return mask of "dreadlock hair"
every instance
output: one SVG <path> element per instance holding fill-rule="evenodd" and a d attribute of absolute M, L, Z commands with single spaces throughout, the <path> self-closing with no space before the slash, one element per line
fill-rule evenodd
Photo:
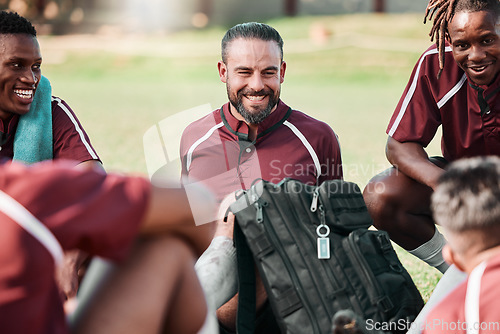
<path fill-rule="evenodd" d="M 36 30 L 30 22 L 25 18 L 19 15 L 15 12 L 4 11 L 0 11 L 0 34 L 19 34 L 21 33 L 28 34 L 34 37 L 37 35 Z"/>
<path fill-rule="evenodd" d="M 221 43 L 221 54 L 223 62 L 226 63 L 227 55 L 227 47 L 229 43 L 233 40 L 237 38 L 242 38 L 249 39 L 253 38 L 262 40 L 267 41 L 275 41 L 278 45 L 280 49 L 281 55 L 281 60 L 283 60 L 283 46 L 284 42 L 277 30 L 267 24 L 254 22 L 249 22 L 236 25 L 228 30 L 224 36 Z"/>
<path fill-rule="evenodd" d="M 430 0 L 425 12 L 424 21 L 424 25 L 428 18 L 429 22 L 434 17 L 433 25 L 429 34 L 432 42 L 435 39 L 439 54 L 439 67 L 440 69 L 437 76 L 439 79 L 444 67 L 444 58 L 445 40 L 448 34 L 448 26 L 455 14 L 459 12 L 471 12 L 488 11 L 498 16 L 500 12 L 500 0 Z"/>

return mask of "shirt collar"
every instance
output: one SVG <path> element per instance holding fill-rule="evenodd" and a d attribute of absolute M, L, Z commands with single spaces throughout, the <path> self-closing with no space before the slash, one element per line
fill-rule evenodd
<path fill-rule="evenodd" d="M 243 121 L 238 120 L 231 114 L 229 106 L 230 102 L 227 103 L 222 106 L 222 112 L 227 122 L 225 125 L 231 128 L 229 130 L 239 137 L 248 136 L 249 128 L 247 124 Z M 272 127 L 272 126 L 281 121 L 288 111 L 289 107 L 283 102 L 279 100 L 277 107 L 273 112 L 260 123 L 258 125 L 257 136 L 261 133 Z"/>
<path fill-rule="evenodd" d="M 13 114 L 12 116 L 6 123 L 2 121 L 0 121 L 0 132 L 7 133 L 5 134 L 10 134 L 14 132 L 17 126 L 19 119 L 20 116 L 17 114 Z"/>
<path fill-rule="evenodd" d="M 485 97 L 488 100 L 496 94 L 500 88 L 500 74 L 497 74 L 497 76 L 493 83 L 489 85 L 477 85 L 472 82 L 468 76 L 467 76 L 470 86 L 476 90 L 480 89 L 482 90 Z"/>

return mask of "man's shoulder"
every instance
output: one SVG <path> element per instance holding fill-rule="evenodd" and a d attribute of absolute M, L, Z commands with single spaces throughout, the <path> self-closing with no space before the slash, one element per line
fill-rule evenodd
<path fill-rule="evenodd" d="M 192 132 L 196 132 L 210 129 L 218 124 L 222 122 L 220 114 L 220 109 L 216 109 L 208 114 L 190 123 L 185 129 L 183 135 L 187 135 Z"/>
<path fill-rule="evenodd" d="M 453 290 L 439 303 L 435 307 L 431 309 L 426 319 L 426 324 L 432 324 L 438 321 L 450 321 L 450 319 L 455 319 L 455 321 L 459 319 L 459 317 L 463 316 L 463 312 L 467 287 L 467 280 Z"/>
<path fill-rule="evenodd" d="M 222 125 L 222 121 L 220 113 L 220 109 L 216 109 L 208 114 L 190 123 L 184 130 L 181 136 L 181 147 L 193 143 L 208 133 L 212 132 Z"/>
<path fill-rule="evenodd" d="M 287 120 L 290 123 L 301 130 L 308 131 L 320 134 L 325 133 L 322 131 L 334 132 L 330 125 L 323 121 L 317 119 L 310 115 L 298 110 L 293 110 L 290 116 Z"/>
<path fill-rule="evenodd" d="M 52 96 L 51 99 L 51 104 L 53 116 L 54 117 L 65 114 L 66 115 L 70 114 L 74 114 L 74 113 L 66 101 L 65 101 L 61 98 L 56 96 Z"/>
<path fill-rule="evenodd" d="M 440 80 L 437 77 L 440 62 L 438 49 L 435 44 L 428 48 L 425 52 L 423 52 L 417 64 L 417 68 L 421 74 L 427 76 L 430 80 L 442 85 L 447 83 L 456 84 L 452 78 L 462 77 L 464 73 L 462 69 L 457 64 L 453 56 L 451 47 L 447 44 L 444 51 L 444 66 Z"/>

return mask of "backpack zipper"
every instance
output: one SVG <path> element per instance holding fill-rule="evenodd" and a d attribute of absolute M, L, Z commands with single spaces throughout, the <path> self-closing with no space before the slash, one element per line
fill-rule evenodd
<path fill-rule="evenodd" d="M 370 289 L 366 289 L 372 303 L 378 307 L 376 308 L 384 313 L 389 312 L 393 307 L 392 302 L 387 297 L 383 291 L 373 273 L 368 269 L 369 265 L 361 251 L 358 245 L 359 237 L 358 233 L 351 232 L 347 238 L 343 240 L 343 246 L 348 249 L 347 254 L 350 260 L 354 263 L 354 267 L 366 284 L 373 287 L 375 291 L 375 293 Z"/>
<path fill-rule="evenodd" d="M 314 313 L 310 306 L 305 297 L 305 292 L 303 287 L 297 275 L 293 269 L 293 265 L 291 264 L 290 260 L 283 250 L 283 246 L 279 239 L 275 230 L 271 223 L 266 220 L 262 219 L 263 224 L 267 231 L 272 243 L 281 246 L 276 248 L 276 251 L 279 252 L 280 256 L 283 260 L 283 262 L 290 276 L 298 294 L 300 298 L 301 302 L 309 317 L 315 333 L 321 333 L 318 322 Z M 257 213 L 260 209 L 262 215 L 262 206 L 257 200 Z"/>

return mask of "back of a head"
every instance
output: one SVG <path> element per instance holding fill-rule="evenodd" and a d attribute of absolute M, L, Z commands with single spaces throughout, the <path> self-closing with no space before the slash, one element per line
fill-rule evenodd
<path fill-rule="evenodd" d="M 432 197 L 432 208 L 436 222 L 451 231 L 460 232 L 471 230 L 488 230 L 500 227 L 500 158 L 492 156 L 465 159 L 453 162 L 442 175 L 438 182 L 438 186 Z"/>
<path fill-rule="evenodd" d="M 28 34 L 36 38 L 36 30 L 30 22 L 25 18 L 21 16 L 14 12 L 6 11 L 0 11 L 0 34 Z"/>
<path fill-rule="evenodd" d="M 229 29 L 224 36 L 221 43 L 221 54 L 223 62 L 225 63 L 228 55 L 226 55 L 228 44 L 235 39 L 239 38 L 250 39 L 258 39 L 266 41 L 275 41 L 278 45 L 280 49 L 281 53 L 281 58 L 283 61 L 283 40 L 277 30 L 267 24 L 255 22 L 248 22 L 246 23 L 238 24 Z"/>

